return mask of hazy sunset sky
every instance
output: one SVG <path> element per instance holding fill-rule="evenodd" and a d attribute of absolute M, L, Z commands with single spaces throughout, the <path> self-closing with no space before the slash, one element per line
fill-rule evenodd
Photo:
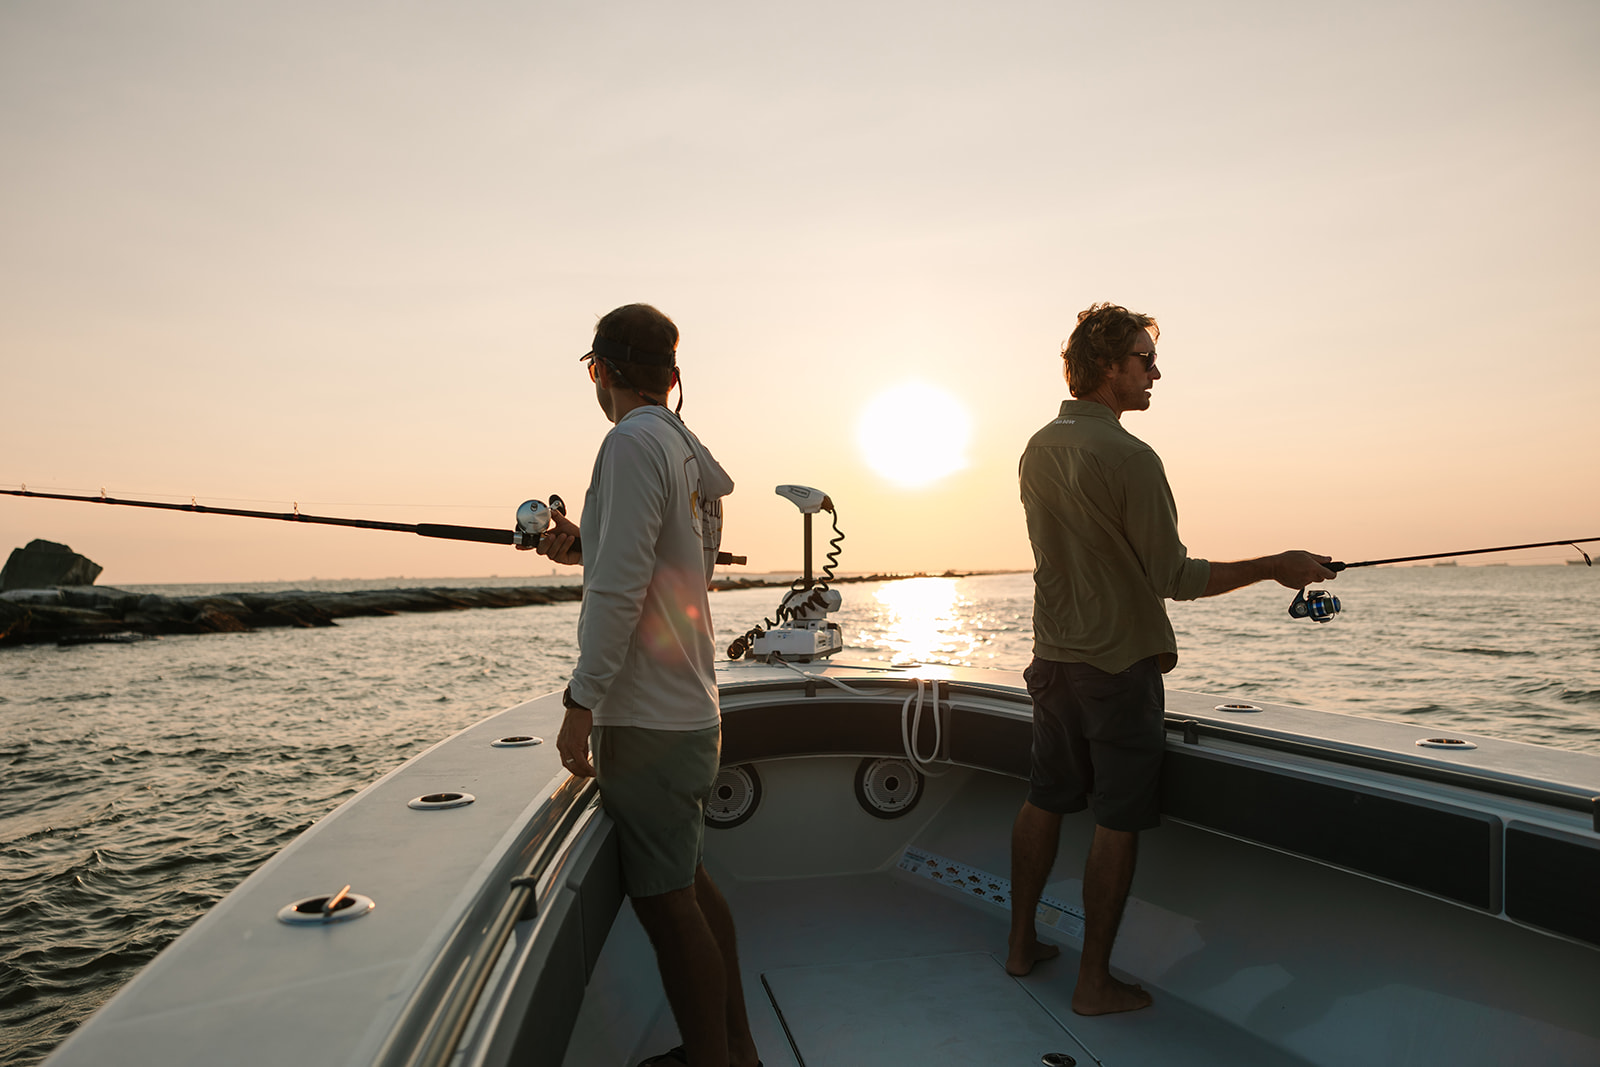
<path fill-rule="evenodd" d="M 606 424 L 580 362 L 599 314 L 633 300 L 654 303 L 679 323 L 686 419 L 736 479 L 724 544 L 761 570 L 799 567 L 800 518 L 772 489 L 788 481 L 825 489 L 840 506 L 845 571 L 1030 567 L 1016 483 L 1018 452 L 1066 395 L 1058 352 L 1082 307 L 1108 299 L 1157 316 L 1163 329 L 1153 407 L 1123 423 L 1163 455 L 1192 554 L 1228 560 L 1301 546 L 1351 560 L 1600 533 L 1600 353 L 1588 329 L 1600 279 L 1600 4 L 1585 2 L 959 4 L 240 3 L 8 0 L 0 15 L 0 484 L 385 519 L 509 527 L 518 502 L 556 492 L 578 504 Z M 104 565 L 103 583 L 548 574 L 533 555 L 409 536 L 0 497 L 0 555 L 36 537 L 65 542 Z M 885 436 L 859 424 L 889 389 L 942 389 L 898 436 L 957 470 L 918 487 L 896 483 L 869 463 Z"/>

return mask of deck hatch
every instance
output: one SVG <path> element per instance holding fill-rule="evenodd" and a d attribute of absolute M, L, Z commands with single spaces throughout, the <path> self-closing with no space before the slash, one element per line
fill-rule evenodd
<path fill-rule="evenodd" d="M 1163 813 L 1247 840 L 1403 884 L 1485 910 L 1498 910 L 1497 868 L 1500 820 L 1492 816 L 1353 787 L 1198 756 L 1169 748 L 1163 770 Z"/>
<path fill-rule="evenodd" d="M 1586 842 L 1512 823 L 1506 833 L 1505 911 L 1511 918 L 1600 946 L 1600 842 Z"/>
<path fill-rule="evenodd" d="M 785 1026 L 798 1061 L 809 1067 L 858 1067 L 862 1063 L 1038 1065 L 1046 1053 L 1067 1053 L 1082 1063 L 1094 1062 L 1087 1051 L 987 953 L 974 952 L 774 969 L 762 973 L 762 981 Z"/>

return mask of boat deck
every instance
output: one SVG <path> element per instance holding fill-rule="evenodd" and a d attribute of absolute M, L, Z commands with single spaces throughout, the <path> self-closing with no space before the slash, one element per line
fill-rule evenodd
<path fill-rule="evenodd" d="M 728 900 L 739 931 L 743 984 L 753 1031 L 766 1066 L 882 1063 L 1035 1065 L 1048 1053 L 1065 1053 L 1081 1065 L 1197 1064 L 1497 1063 L 1591 1064 L 1600 1048 L 1594 1009 L 1597 958 L 1592 949 L 1520 929 L 1502 919 L 1383 882 L 1172 822 L 1141 842 L 1140 866 L 1112 967 L 1153 992 L 1153 1007 L 1128 1014 L 1083 1018 L 1070 1010 L 1081 937 L 1080 872 L 1093 822 L 1069 818 L 1038 929 L 1063 953 L 1020 980 L 1005 974 L 1002 960 L 1009 920 L 1009 829 L 1027 784 L 1007 777 L 961 769 L 931 780 L 920 807 L 901 820 L 865 817 L 849 794 L 853 759 L 772 760 L 759 765 L 766 794 L 757 817 L 732 829 L 708 830 L 706 863 Z M 625 904 L 595 964 L 564 1060 L 565 1067 L 630 1067 L 679 1043 L 646 938 Z"/>
<path fill-rule="evenodd" d="M 1067 1053 L 1080 1064 L 1186 1063 L 1200 1067 L 1302 1063 L 1224 1021 L 1155 990 L 1156 1002 L 1149 1010 L 1117 1016 L 1085 1017 L 1073 1014 L 1069 1006 L 1077 969 L 1077 952 L 1065 943 L 1060 958 L 1042 963 L 1025 979 L 1012 978 L 1003 967 L 1007 920 L 1004 910 L 971 905 L 951 890 L 897 871 L 788 882 L 729 883 L 724 887 L 743 931 L 741 945 L 749 1010 L 765 1063 L 815 1066 L 913 1062 L 927 1065 L 1038 1064 L 1047 1052 Z M 669 1016 L 650 1035 L 666 1048 L 677 1042 Z"/>
<path fill-rule="evenodd" d="M 1019 980 L 1002 967 L 1009 919 L 1007 828 L 1023 785 L 965 772 L 934 781 L 922 817 L 888 823 L 856 816 L 858 833 L 841 839 L 806 835 L 802 825 L 836 825 L 842 813 L 817 810 L 776 813 L 755 845 L 755 825 L 707 834 L 707 865 L 728 901 L 738 927 L 745 995 L 752 1028 L 766 1066 L 822 1067 L 879 1063 L 1037 1065 L 1048 1052 L 1065 1053 L 1079 1064 L 1289 1065 L 1306 1063 L 1238 1026 L 1140 979 L 1157 998 L 1152 1008 L 1123 1015 L 1082 1017 L 1069 1008 L 1077 969 L 1075 848 L 1066 846 L 1045 898 L 1063 906 L 1057 925 L 1040 929 L 1063 953 Z M 564 1062 L 568 1067 L 631 1066 L 679 1043 L 645 935 L 625 904 L 599 958 Z M 764 766 L 770 794 L 782 793 L 790 775 L 814 775 L 831 760 Z M 915 823 L 923 823 L 914 845 L 901 836 Z M 737 835 L 744 847 L 721 847 Z M 838 872 L 805 877 L 806 869 Z"/>

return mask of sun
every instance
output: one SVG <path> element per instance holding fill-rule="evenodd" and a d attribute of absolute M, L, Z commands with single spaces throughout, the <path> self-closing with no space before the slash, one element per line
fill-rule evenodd
<path fill-rule="evenodd" d="M 947 391 L 922 382 L 908 382 L 886 389 L 871 400 L 862 411 L 857 424 L 857 440 L 864 458 L 872 469 L 894 484 L 909 488 L 924 487 L 968 466 L 966 454 L 972 423 L 965 407 Z"/>

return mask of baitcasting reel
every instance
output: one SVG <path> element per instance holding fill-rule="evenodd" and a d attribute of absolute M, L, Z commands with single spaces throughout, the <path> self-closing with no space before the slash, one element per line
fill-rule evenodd
<path fill-rule="evenodd" d="M 566 514 L 566 507 L 561 497 L 557 495 L 551 495 L 548 505 L 537 499 L 528 500 L 519 506 L 516 513 L 516 528 L 514 544 L 519 548 L 534 548 L 539 542 L 540 538 L 550 525 L 552 512 Z"/>
<path fill-rule="evenodd" d="M 1314 589 L 1310 590 L 1302 589 L 1297 594 L 1287 611 L 1293 618 L 1309 618 L 1318 623 L 1330 622 L 1341 609 L 1340 601 L 1337 597 L 1324 590 Z"/>

